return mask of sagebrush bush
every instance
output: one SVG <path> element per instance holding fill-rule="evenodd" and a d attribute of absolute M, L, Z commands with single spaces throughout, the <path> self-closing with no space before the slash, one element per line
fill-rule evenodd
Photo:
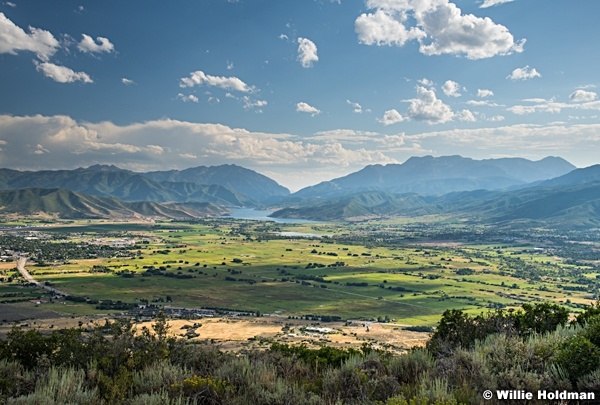
<path fill-rule="evenodd" d="M 44 405 L 65 404 L 92 405 L 101 404 L 100 398 L 97 395 L 97 389 L 85 389 L 85 374 L 83 370 L 77 370 L 73 368 L 51 367 L 48 372 L 37 384 L 35 389 L 31 394 L 8 399 L 7 404 L 14 405 L 29 404 Z"/>

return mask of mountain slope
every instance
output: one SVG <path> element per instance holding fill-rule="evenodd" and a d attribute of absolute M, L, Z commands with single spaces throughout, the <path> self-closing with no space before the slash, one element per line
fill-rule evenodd
<path fill-rule="evenodd" d="M 397 195 L 380 192 L 364 192 L 342 197 L 334 197 L 323 199 L 317 203 L 276 211 L 272 216 L 298 218 L 326 221 L 335 220 L 351 220 L 363 217 L 415 216 L 431 214 L 441 214 L 454 216 L 485 224 L 533 226 L 547 226 L 557 228 L 590 227 L 600 227 L 600 180 L 578 184 L 551 186 L 535 186 L 513 191 L 490 191 L 482 190 L 455 192 L 437 197 L 423 197 L 413 194 L 403 194 Z"/>
<path fill-rule="evenodd" d="M 144 173 L 142 175 L 155 181 L 162 182 L 187 182 L 199 184 L 219 185 L 246 196 L 253 200 L 258 202 L 265 201 L 272 197 L 279 197 L 289 195 L 289 190 L 271 179 L 254 171 L 235 165 L 223 165 L 210 167 L 202 166 L 181 170 L 159 171 Z"/>
<path fill-rule="evenodd" d="M 68 219 L 94 219 L 98 218 L 115 219 L 125 219 L 145 217 L 157 217 L 171 219 L 192 219 L 200 217 L 221 215 L 226 211 L 209 203 L 181 204 L 163 204 L 152 202 L 143 202 L 129 203 L 113 198 L 107 198 L 82 194 L 63 189 L 56 189 L 29 188 L 24 189 L 0 191 L 0 214 L 16 214 L 20 216 L 27 216 L 38 215 Z"/>

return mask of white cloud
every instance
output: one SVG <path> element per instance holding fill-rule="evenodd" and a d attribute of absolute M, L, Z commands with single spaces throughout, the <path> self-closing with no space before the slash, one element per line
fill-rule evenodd
<path fill-rule="evenodd" d="M 503 106 L 488 100 L 469 100 L 465 102 L 467 105 L 478 106 L 495 107 L 499 107 Z"/>
<path fill-rule="evenodd" d="M 569 96 L 569 100 L 576 102 L 586 102 L 593 101 L 597 99 L 597 93 L 589 91 L 579 89 L 575 91 Z"/>
<path fill-rule="evenodd" d="M 600 101 L 595 100 L 589 101 L 585 101 L 574 103 L 566 103 L 558 102 L 553 99 L 549 100 L 541 99 L 526 99 L 525 101 L 534 103 L 534 105 L 516 105 L 508 108 L 507 110 L 515 114 L 520 115 L 530 114 L 539 112 L 550 113 L 559 113 L 564 109 L 569 109 L 592 110 L 600 111 Z"/>
<path fill-rule="evenodd" d="M 525 40 L 515 42 L 513 35 L 502 25 L 494 23 L 490 18 L 482 18 L 469 14 L 463 14 L 459 8 L 448 0 L 366 0 L 367 7 L 378 10 L 373 13 L 360 15 L 354 23 L 359 42 L 369 45 L 390 45 L 403 46 L 408 40 L 417 40 L 420 44 L 419 51 L 426 55 L 440 55 L 445 54 L 462 55 L 470 59 L 479 59 L 522 52 Z"/>
<path fill-rule="evenodd" d="M 353 108 L 353 112 L 357 114 L 360 114 L 364 112 L 361 105 L 359 103 L 350 101 L 351 100 L 346 100 L 346 103 L 352 106 Z"/>
<path fill-rule="evenodd" d="M 434 83 L 430 80 L 426 78 L 422 78 L 422 79 L 416 81 L 419 83 L 423 85 L 424 86 L 430 87 L 434 85 Z"/>
<path fill-rule="evenodd" d="M 287 40 L 290 38 L 285 34 L 280 34 L 278 38 L 283 40 Z"/>
<path fill-rule="evenodd" d="M 460 97 L 461 95 L 460 91 L 461 89 L 459 84 L 458 83 L 451 80 L 447 80 L 442 87 L 443 92 L 448 96 L 451 97 Z"/>
<path fill-rule="evenodd" d="M 231 70 L 235 67 L 234 66 L 233 62 L 229 62 L 228 60 L 226 67 L 227 70 Z"/>
<path fill-rule="evenodd" d="M 493 91 L 486 89 L 478 89 L 477 92 L 477 96 L 482 98 L 489 97 L 494 95 Z"/>
<path fill-rule="evenodd" d="M 467 122 L 475 122 L 476 120 L 474 115 L 470 110 L 464 109 L 455 114 L 456 118 L 460 121 Z"/>
<path fill-rule="evenodd" d="M 21 28 L 17 26 L 0 11 L 0 54 L 6 53 L 15 55 L 19 51 L 27 51 L 34 52 L 41 61 L 48 61 L 51 56 L 55 53 L 60 45 L 59 41 L 55 39 L 53 35 L 48 31 L 32 27 L 28 27 L 29 33 L 27 33 Z"/>
<path fill-rule="evenodd" d="M 403 23 L 406 19 L 406 14 L 401 14 L 399 18 L 388 14 L 382 10 L 378 10 L 372 14 L 363 14 L 356 19 L 355 24 L 355 30 L 358 35 L 359 42 L 368 45 L 376 45 L 380 46 L 385 45 L 392 46 L 390 45 L 402 46 L 408 41 L 425 37 L 426 35 L 423 31 L 418 28 L 414 27 L 407 29 Z"/>
<path fill-rule="evenodd" d="M 178 99 L 184 102 L 189 102 L 198 103 L 199 101 L 198 97 L 195 97 L 197 96 L 191 94 L 189 95 L 185 95 L 181 93 L 178 93 L 177 98 Z"/>
<path fill-rule="evenodd" d="M 414 120 L 427 122 L 430 124 L 439 123 L 443 123 L 453 120 L 454 114 L 449 106 L 436 97 L 435 90 L 426 88 L 421 86 L 417 86 L 417 98 L 410 100 L 410 104 L 407 113 L 409 118 Z"/>
<path fill-rule="evenodd" d="M 484 0 L 480 7 L 481 8 L 486 8 L 514 1 L 512 0 Z"/>
<path fill-rule="evenodd" d="M 182 153 L 178 155 L 182 157 L 182 158 L 189 159 L 197 159 L 198 157 L 198 156 L 193 154 L 187 153 Z"/>
<path fill-rule="evenodd" d="M 255 169 L 266 168 L 285 173 L 308 169 L 312 174 L 305 177 L 305 182 L 312 182 L 325 171 L 348 167 L 357 170 L 367 164 L 398 163 L 395 159 L 378 150 L 369 150 L 364 148 L 350 149 L 334 139 L 313 139 L 284 134 L 252 132 L 242 128 L 233 128 L 218 124 L 195 123 L 168 119 L 164 119 L 121 126 L 110 122 L 80 123 L 67 116 L 34 116 L 18 117 L 0 114 L 0 138 L 4 141 L 0 155 L 0 161 L 3 167 L 32 170 L 86 167 L 96 163 L 112 164 L 133 170 L 159 170 L 190 167 L 190 159 L 200 159 L 204 165 L 218 165 L 228 162 Z M 402 141 L 400 135 L 387 138 L 378 135 L 378 143 L 398 146 Z"/>
<path fill-rule="evenodd" d="M 8 1 L 4 2 L 4 4 L 8 6 L 13 8 L 17 7 L 15 3 Z"/>
<path fill-rule="evenodd" d="M 206 74 L 202 71 L 191 72 L 189 77 L 180 78 L 180 87 L 184 88 L 187 87 L 191 87 L 203 85 L 213 86 L 228 90 L 233 90 L 243 92 L 251 92 L 255 89 L 236 77 L 211 76 Z"/>
<path fill-rule="evenodd" d="M 110 40 L 104 37 L 97 37 L 95 42 L 93 38 L 86 34 L 82 34 L 82 40 L 78 44 L 78 48 L 81 52 L 88 53 L 100 53 L 104 52 L 109 53 L 114 51 L 114 44 L 111 43 Z"/>
<path fill-rule="evenodd" d="M 316 132 L 310 139 L 311 141 L 315 140 L 327 142 L 339 142 L 361 144 L 367 141 L 373 141 L 382 134 L 370 131 L 364 131 L 349 129 L 335 129 L 333 130 L 329 130 Z"/>
<path fill-rule="evenodd" d="M 55 65 L 55 64 L 47 62 L 43 62 L 41 63 L 36 61 L 35 64 L 38 71 L 42 72 L 45 76 L 50 78 L 57 82 L 62 83 L 70 83 L 78 81 L 85 83 L 93 83 L 93 81 L 87 73 L 83 72 L 76 72 L 71 69 L 64 66 Z"/>
<path fill-rule="evenodd" d="M 376 120 L 386 126 L 401 122 L 406 120 L 406 118 L 401 115 L 396 109 L 386 110 L 382 118 Z"/>
<path fill-rule="evenodd" d="M 313 66 L 313 63 L 319 60 L 317 53 L 317 48 L 314 42 L 306 38 L 299 37 L 297 40 L 299 45 L 298 46 L 298 59 L 301 63 L 304 68 L 309 68 Z"/>
<path fill-rule="evenodd" d="M 579 162 L 588 161 L 590 165 L 597 163 L 597 150 L 596 146 L 600 140 L 600 124 L 565 125 L 545 125 L 523 124 L 497 127 L 466 129 L 462 128 L 445 131 L 428 132 L 404 137 L 406 142 L 421 141 L 424 146 L 435 145 L 437 153 L 451 154 L 459 151 L 464 156 L 470 156 L 474 158 L 489 158 L 491 154 L 500 154 L 506 156 L 515 156 L 538 159 L 551 155 L 560 156 L 568 160 L 572 158 Z"/>
<path fill-rule="evenodd" d="M 526 80 L 543 76 L 534 68 L 532 68 L 528 65 L 522 68 L 517 68 L 512 71 L 512 73 L 506 78 L 514 81 L 519 80 Z"/>
<path fill-rule="evenodd" d="M 313 116 L 320 114 L 321 112 L 320 110 L 304 102 L 300 102 L 296 104 L 296 111 L 298 112 L 309 113 Z"/>
<path fill-rule="evenodd" d="M 493 122 L 497 122 L 504 121 L 505 119 L 505 117 L 501 115 L 496 115 L 498 116 L 494 116 L 487 118 L 488 121 Z"/>
<path fill-rule="evenodd" d="M 121 81 L 124 85 L 132 85 L 136 83 L 132 80 L 127 78 L 122 78 Z"/>
<path fill-rule="evenodd" d="M 242 99 L 244 103 L 244 109 L 251 109 L 258 108 L 257 112 L 261 112 L 263 111 L 259 108 L 266 106 L 268 104 L 266 100 L 251 100 L 248 96 L 244 96 Z"/>

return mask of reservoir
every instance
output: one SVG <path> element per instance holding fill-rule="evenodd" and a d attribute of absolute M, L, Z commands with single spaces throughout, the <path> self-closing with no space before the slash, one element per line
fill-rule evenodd
<path fill-rule="evenodd" d="M 255 220 L 266 221 L 272 221 L 278 223 L 315 223 L 318 221 L 312 221 L 303 219 L 281 218 L 276 218 L 268 217 L 268 215 L 272 214 L 272 211 L 266 210 L 260 210 L 249 208 L 238 208 L 234 209 L 231 209 L 231 214 L 225 217 L 237 219 Z"/>

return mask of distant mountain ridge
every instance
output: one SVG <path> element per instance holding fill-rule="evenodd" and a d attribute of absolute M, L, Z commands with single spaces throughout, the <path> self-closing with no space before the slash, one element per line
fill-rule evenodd
<path fill-rule="evenodd" d="M 509 158 L 478 160 L 456 156 L 446 156 L 440 157 L 426 156 L 424 157 L 412 157 L 402 164 L 371 165 L 346 176 L 305 188 L 293 194 L 293 198 L 329 197 L 353 194 L 360 191 L 372 191 L 377 190 L 395 193 L 416 193 L 422 195 L 443 195 L 451 192 L 482 189 L 495 190 L 524 185 L 528 183 L 549 179 L 566 174 L 575 169 L 573 165 L 560 157 L 548 157 L 536 162 L 521 158 Z"/>
<path fill-rule="evenodd" d="M 0 169 L 0 190 L 31 188 L 60 188 L 95 196 L 114 197 L 127 201 L 182 202 L 190 201 L 205 202 L 231 207 L 252 206 L 274 196 L 285 196 L 289 194 L 288 190 L 267 177 L 248 169 L 233 165 L 191 168 L 181 172 L 177 171 L 142 173 L 138 173 L 112 166 L 102 165 L 96 165 L 86 168 L 67 170 L 20 171 L 8 169 Z"/>

